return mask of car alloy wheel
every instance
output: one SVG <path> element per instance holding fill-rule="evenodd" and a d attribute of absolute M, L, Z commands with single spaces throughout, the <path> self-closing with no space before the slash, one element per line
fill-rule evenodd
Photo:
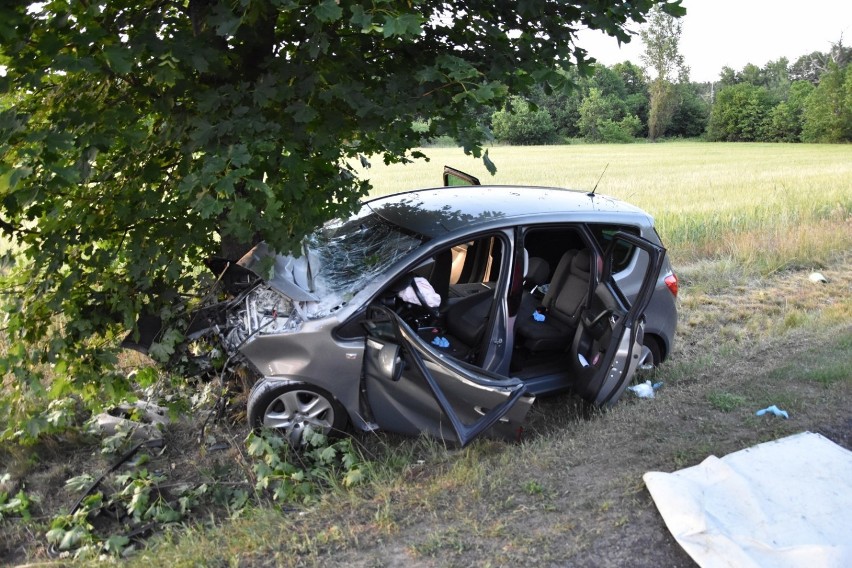
<path fill-rule="evenodd" d="M 308 384 L 283 382 L 264 379 L 258 383 L 252 391 L 248 403 L 248 412 L 249 424 L 256 428 L 270 428 L 280 431 L 292 446 L 297 447 L 304 446 L 307 442 L 306 434 L 311 431 L 331 436 L 341 433 L 347 422 L 347 416 L 338 402 L 327 391 Z"/>

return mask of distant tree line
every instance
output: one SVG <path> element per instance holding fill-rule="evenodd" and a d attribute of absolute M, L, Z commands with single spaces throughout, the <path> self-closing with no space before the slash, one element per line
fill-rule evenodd
<path fill-rule="evenodd" d="M 816 52 L 800 57 L 791 65 L 786 57 L 769 62 L 763 67 L 749 64 L 739 71 L 726 67 L 721 70 L 719 82 L 697 83 L 681 80 L 669 84 L 670 117 L 661 130 L 659 121 L 650 121 L 658 132 L 649 132 L 649 117 L 652 112 L 651 95 L 655 80 L 649 79 L 644 69 L 630 62 L 609 66 L 597 65 L 590 76 L 571 78 L 576 87 L 570 93 L 554 92 L 538 89 L 529 97 L 512 97 L 507 105 L 482 118 L 489 124 L 496 140 L 513 144 L 539 144 L 560 143 L 572 139 L 583 139 L 589 142 L 630 142 L 637 138 L 703 138 L 713 141 L 807 142 L 835 143 L 852 142 L 852 48 L 845 47 L 840 40 L 827 52 Z"/>

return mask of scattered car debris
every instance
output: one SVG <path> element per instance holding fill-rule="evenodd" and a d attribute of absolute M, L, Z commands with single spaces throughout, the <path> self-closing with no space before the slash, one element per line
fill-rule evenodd
<path fill-rule="evenodd" d="M 655 391 L 661 387 L 663 383 L 661 382 L 653 383 L 649 380 L 647 380 L 643 383 L 628 387 L 628 390 L 630 390 L 640 398 L 655 398 Z"/>
<path fill-rule="evenodd" d="M 171 422 L 166 409 L 146 401 L 137 401 L 133 404 L 126 404 L 120 405 L 96 416 L 96 423 L 101 432 L 106 436 L 113 436 L 120 430 L 130 433 L 130 438 L 135 441 L 144 441 L 162 438 L 162 428 Z"/>

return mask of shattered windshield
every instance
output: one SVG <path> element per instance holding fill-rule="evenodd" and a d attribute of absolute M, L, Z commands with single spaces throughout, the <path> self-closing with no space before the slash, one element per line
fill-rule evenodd
<path fill-rule="evenodd" d="M 423 243 L 423 238 L 404 232 L 397 226 L 389 223 L 371 211 L 368 215 L 341 223 L 328 224 L 306 239 L 316 295 L 322 298 L 328 295 L 343 295 L 342 301 L 346 301 L 408 252 Z M 318 266 L 314 266 L 315 259 L 319 261 Z"/>
<path fill-rule="evenodd" d="M 275 255 L 263 244 L 259 245 L 240 263 L 267 279 L 268 284 L 300 304 L 299 309 L 303 316 L 312 319 L 323 317 L 345 303 L 398 260 L 424 242 L 426 238 L 404 230 L 382 218 L 366 206 L 359 215 L 342 221 L 331 221 L 305 239 L 301 257 Z"/>

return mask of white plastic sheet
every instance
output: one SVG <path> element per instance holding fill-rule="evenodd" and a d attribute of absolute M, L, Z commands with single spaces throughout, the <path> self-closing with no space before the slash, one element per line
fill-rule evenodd
<path fill-rule="evenodd" d="M 644 480 L 668 528 L 680 545 L 701 567 L 852 567 L 852 453 L 818 434 L 806 432 L 733 453 L 721 458 L 711 456 L 699 465 L 671 473 L 649 472 L 644 475 Z"/>

